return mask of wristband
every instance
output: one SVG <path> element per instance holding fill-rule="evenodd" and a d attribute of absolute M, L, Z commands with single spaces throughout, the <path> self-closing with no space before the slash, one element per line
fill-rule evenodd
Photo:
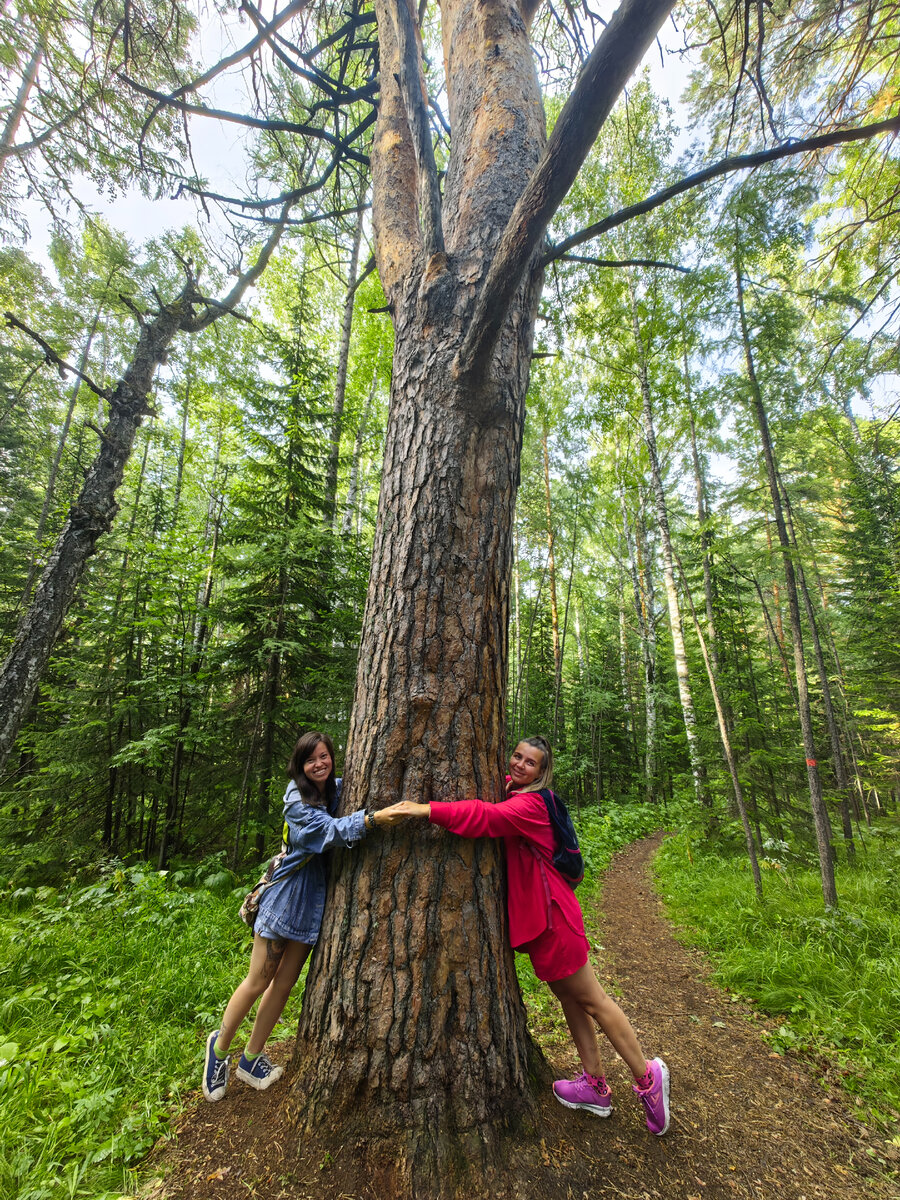
<path fill-rule="evenodd" d="M 365 813 L 364 821 L 365 827 L 370 830 L 375 830 L 377 826 L 374 815 L 370 810 Z"/>

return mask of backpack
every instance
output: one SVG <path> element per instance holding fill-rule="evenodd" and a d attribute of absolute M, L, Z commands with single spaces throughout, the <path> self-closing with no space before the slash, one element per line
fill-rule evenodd
<path fill-rule="evenodd" d="M 584 863 L 576 832 L 567 808 L 563 801 L 549 789 L 543 789 L 537 793 L 543 799 L 554 835 L 555 847 L 552 860 L 554 867 L 574 890 L 584 878 Z"/>

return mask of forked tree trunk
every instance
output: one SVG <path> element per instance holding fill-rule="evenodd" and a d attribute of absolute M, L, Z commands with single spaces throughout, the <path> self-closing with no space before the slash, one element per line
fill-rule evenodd
<path fill-rule="evenodd" d="M 504 709 L 512 529 L 525 398 L 540 276 L 533 268 L 517 291 L 489 370 L 455 379 L 455 360 L 470 317 L 474 282 L 489 266 L 502 230 L 502 209 L 510 212 L 544 146 L 543 115 L 534 72 L 519 70 L 521 56 L 531 56 L 524 24 L 457 9 L 452 39 L 445 40 L 453 128 L 476 124 L 470 134 L 485 156 L 502 156 L 506 196 L 478 177 L 486 164 L 453 157 L 444 190 L 445 232 L 453 253 L 417 251 L 418 205 L 408 186 L 413 154 L 377 155 L 405 121 L 395 9 L 378 3 L 383 90 L 373 169 L 376 246 L 380 272 L 394 315 L 395 352 L 382 482 L 345 775 L 344 812 L 405 798 L 421 801 L 477 795 L 501 799 L 506 747 Z M 471 1170 L 484 1181 L 500 1158 L 500 1136 L 533 1108 L 531 1085 L 535 1061 L 508 942 L 499 845 L 417 828 L 369 839 L 363 850 L 340 856 L 303 1002 L 293 1098 L 299 1126 L 339 1130 L 344 1145 L 364 1136 L 373 1146 L 393 1146 L 384 1194 L 453 1195 Z M 486 68 L 505 74 L 504 104 L 493 114 L 480 111 L 479 72 Z M 511 119 L 506 144 L 495 135 L 504 110 Z M 484 42 L 487 33 L 501 48 L 493 68 Z"/>
<path fill-rule="evenodd" d="M 405 0 L 376 0 L 381 69 L 379 114 L 372 154 L 374 227 L 378 267 L 395 323 L 395 352 L 383 474 L 345 772 L 342 811 L 404 799 L 501 798 L 506 748 L 504 713 L 512 530 L 528 373 L 541 277 L 536 264 L 545 228 L 615 98 L 670 7 L 668 0 L 626 1 L 559 120 L 543 167 L 544 117 L 526 24 L 536 4 L 444 0 L 441 19 L 452 146 L 441 197 L 428 131 L 421 54 L 413 6 Z M 359 1175 L 385 1196 L 427 1198 L 497 1194 L 505 1166 L 504 1136 L 533 1114 L 537 1054 L 530 1040 L 508 941 L 499 846 L 418 827 L 368 839 L 360 849 L 336 857 L 325 916 L 304 996 L 291 1098 L 295 1125 L 356 1153 Z"/>

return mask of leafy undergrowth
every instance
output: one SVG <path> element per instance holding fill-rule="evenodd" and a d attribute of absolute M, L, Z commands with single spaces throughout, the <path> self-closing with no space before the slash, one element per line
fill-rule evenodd
<path fill-rule="evenodd" d="M 248 936 L 236 913 L 244 887 L 214 859 L 188 871 L 160 873 L 145 867 L 110 866 L 90 886 L 19 888 L 7 894 L 0 908 L 0 1102 L 0 1132 L 6 1152 L 0 1157 L 0 1195 L 25 1200 L 87 1197 L 107 1200 L 134 1191 L 132 1168 L 178 1113 L 182 1092 L 196 1088 L 203 1030 L 213 1028 L 247 961 Z M 588 904 L 612 855 L 624 845 L 658 825 L 658 809 L 628 809 L 603 817 L 589 813 L 578 824 L 589 872 L 578 894 Z M 566 1034 L 559 1007 L 547 988 L 535 979 L 527 957 L 516 956 L 532 1029 L 540 1041 L 557 1040 Z M 289 1037 L 296 1026 L 302 993 L 302 979 L 273 1038 Z"/>
<path fill-rule="evenodd" d="M 682 939 L 701 947 L 715 963 L 715 979 L 721 986 L 749 999 L 777 1019 L 768 1037 L 775 1051 L 803 1056 L 818 1066 L 825 1087 L 836 1081 L 857 1097 L 858 1114 L 897 1134 L 900 1095 L 900 824 L 887 820 L 863 835 L 855 867 L 843 863 L 838 870 L 839 910 L 825 912 L 818 873 L 807 861 L 790 857 L 785 845 L 769 844 L 763 872 L 764 903 L 756 902 L 747 861 L 713 846 L 695 844 L 689 832 L 667 840 L 656 859 L 657 876 L 671 916 L 683 926 Z"/>
<path fill-rule="evenodd" d="M 0 1159 L 0 1195 L 26 1199 L 118 1196 L 130 1189 L 130 1167 L 165 1129 L 184 1089 L 195 1086 L 203 1028 L 212 1028 L 247 959 L 248 934 L 236 915 L 235 877 L 209 861 L 193 871 L 166 875 L 143 867 L 123 868 L 113 865 L 91 886 L 20 888 L 7 897 L 0 911 L 0 1127 L 5 1150 Z"/>

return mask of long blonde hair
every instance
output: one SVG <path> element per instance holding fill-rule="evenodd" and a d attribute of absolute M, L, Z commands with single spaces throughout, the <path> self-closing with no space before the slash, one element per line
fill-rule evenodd
<path fill-rule="evenodd" d="M 553 752 L 548 740 L 541 736 L 521 738 L 520 741 L 542 752 L 543 756 L 543 769 L 540 775 L 526 789 L 531 792 L 538 792 L 551 786 L 553 774 Z"/>

